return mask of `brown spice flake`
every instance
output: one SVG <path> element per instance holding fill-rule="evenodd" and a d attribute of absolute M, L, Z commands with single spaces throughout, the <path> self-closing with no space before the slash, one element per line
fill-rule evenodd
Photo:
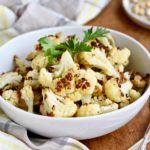
<path fill-rule="evenodd" d="M 48 66 L 47 69 L 50 73 L 51 72 L 54 70 L 54 67 L 50 66 Z"/>
<path fill-rule="evenodd" d="M 106 79 L 109 80 L 113 77 L 111 76 L 106 76 Z"/>
<path fill-rule="evenodd" d="M 36 44 L 35 47 L 36 52 L 37 51 L 41 51 L 42 49 L 42 48 L 41 44 Z"/>
<path fill-rule="evenodd" d="M 44 97 L 44 99 L 47 99 L 47 94 L 45 94 Z"/>
<path fill-rule="evenodd" d="M 54 117 L 56 115 L 52 112 L 50 113 L 48 113 L 47 116 Z"/>
<path fill-rule="evenodd" d="M 104 84 L 103 81 L 104 80 L 98 80 L 98 83 L 102 85 Z"/>

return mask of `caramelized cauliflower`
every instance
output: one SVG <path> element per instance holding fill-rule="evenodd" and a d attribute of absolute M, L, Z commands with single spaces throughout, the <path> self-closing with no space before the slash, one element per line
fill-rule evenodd
<path fill-rule="evenodd" d="M 67 94 L 67 97 L 71 100 L 75 102 L 77 102 L 81 100 L 83 96 L 82 95 L 80 92 L 76 91 L 72 92 L 74 93 Z"/>
<path fill-rule="evenodd" d="M 64 77 L 54 79 L 51 84 L 51 88 L 54 93 L 60 96 L 66 96 L 68 94 L 73 93 L 75 89 L 75 85 L 74 76 L 75 75 L 73 71 L 74 70 L 68 70 L 68 72 L 65 72 L 67 73 L 62 76 Z"/>
<path fill-rule="evenodd" d="M 113 103 L 110 99 L 107 98 L 107 99 L 100 100 L 99 102 L 100 106 L 107 106 Z"/>
<path fill-rule="evenodd" d="M 21 82 L 22 78 L 22 76 L 17 73 L 19 72 L 10 72 L 2 74 L 0 76 L 0 89 L 4 88 L 5 86 L 9 84 L 12 85 L 17 85 Z"/>
<path fill-rule="evenodd" d="M 132 81 L 133 84 L 135 88 L 145 88 L 146 84 L 146 80 L 143 79 L 142 76 L 138 75 L 135 75 L 133 80 Z"/>
<path fill-rule="evenodd" d="M 101 43 L 110 50 L 115 46 L 115 42 L 111 35 L 109 34 L 108 33 L 106 37 L 100 37 L 99 39 L 100 43 Z"/>
<path fill-rule="evenodd" d="M 118 108 L 118 104 L 114 103 L 111 104 L 106 106 L 102 106 L 101 105 L 100 110 L 101 115 L 102 113 L 106 113 L 117 110 Z"/>
<path fill-rule="evenodd" d="M 82 69 L 77 72 L 77 77 L 75 81 L 75 85 L 76 91 L 80 92 L 82 95 L 88 95 L 92 94 L 95 88 L 96 83 L 97 81 L 94 73 L 91 69 L 83 70 Z"/>
<path fill-rule="evenodd" d="M 31 52 L 27 55 L 26 60 L 31 61 L 38 55 L 38 52 L 36 50 L 35 52 Z"/>
<path fill-rule="evenodd" d="M 39 77 L 39 81 L 42 86 L 45 87 L 50 87 L 51 85 L 53 76 L 51 72 L 50 74 L 45 68 L 42 68 L 40 71 Z"/>
<path fill-rule="evenodd" d="M 41 70 L 39 69 L 45 68 L 48 64 L 48 60 L 46 56 L 45 57 L 44 53 L 40 52 L 42 53 L 40 53 L 32 60 L 31 65 L 32 69 Z"/>
<path fill-rule="evenodd" d="M 93 67 L 101 69 L 106 75 L 114 76 L 115 77 L 119 77 L 119 73 L 117 71 L 109 61 L 106 56 L 105 53 L 104 53 L 97 48 L 95 49 L 94 49 L 90 52 L 82 52 L 79 56 L 79 63 L 84 65 L 88 67 L 92 67 L 93 69 Z"/>
<path fill-rule="evenodd" d="M 7 90 L 2 93 L 2 97 L 10 103 L 15 106 L 17 106 L 19 101 L 19 93 L 17 91 L 13 90 Z"/>
<path fill-rule="evenodd" d="M 125 48 L 120 50 L 115 47 L 110 51 L 109 55 L 110 55 L 108 58 L 113 65 L 116 64 L 126 66 L 128 65 L 129 61 L 130 54 L 131 54 L 129 49 Z"/>
<path fill-rule="evenodd" d="M 21 90 L 20 93 L 21 91 L 21 97 L 25 102 L 28 108 L 28 112 L 34 113 L 33 112 L 33 108 L 34 94 L 31 86 L 27 85 L 28 86 L 24 86 Z"/>
<path fill-rule="evenodd" d="M 44 115 L 59 117 L 71 117 L 76 113 L 77 109 L 77 108 L 76 104 L 72 101 L 71 100 L 56 96 L 50 89 L 43 89 L 42 92 L 43 97 L 43 101 L 40 107 L 40 112 Z"/>
<path fill-rule="evenodd" d="M 87 116 L 91 116 L 98 115 L 100 114 L 109 112 L 114 111 L 118 109 L 118 104 L 114 103 L 111 104 L 106 106 L 101 106 L 98 104 L 94 104 L 82 105 L 78 110 L 76 115 L 79 117 Z"/>
<path fill-rule="evenodd" d="M 121 92 L 116 79 L 114 78 L 112 78 L 106 82 L 104 86 L 105 93 L 107 97 L 108 98 L 113 101 L 116 102 L 121 102 L 122 101 L 122 97 Z"/>
<path fill-rule="evenodd" d="M 29 71 L 26 76 L 24 82 L 24 86 L 30 85 L 31 86 L 33 87 L 31 88 L 37 89 L 40 85 L 39 80 L 38 82 L 39 74 L 37 70 L 31 70 L 33 71 Z"/>
<path fill-rule="evenodd" d="M 74 62 L 69 52 L 67 51 L 63 53 L 61 57 L 60 63 L 51 67 L 55 68 L 54 69 L 54 70 L 53 74 L 55 78 L 63 76 L 65 74 L 67 74 L 65 73 L 69 71 L 67 70 L 73 69 L 71 70 L 76 70 L 77 68 L 77 66 Z"/>
<path fill-rule="evenodd" d="M 14 62 L 16 69 L 15 67 L 15 72 L 16 70 L 19 74 L 23 75 L 26 75 L 27 71 L 27 65 L 25 65 L 25 64 L 19 57 L 15 55 L 14 58 Z"/>
<path fill-rule="evenodd" d="M 129 96 L 131 97 L 132 101 L 134 101 L 140 97 L 141 96 L 140 92 L 137 91 L 133 89 L 132 88 L 129 92 Z"/>
<path fill-rule="evenodd" d="M 121 84 L 121 88 L 120 89 L 123 94 L 128 94 L 131 89 L 132 89 L 133 85 L 131 81 L 129 80 L 127 80 L 127 81 Z"/>
<path fill-rule="evenodd" d="M 92 116 L 100 114 L 100 108 L 99 104 L 89 104 L 87 105 L 81 105 L 81 106 L 78 110 L 76 116 L 80 117 L 87 116 Z"/>

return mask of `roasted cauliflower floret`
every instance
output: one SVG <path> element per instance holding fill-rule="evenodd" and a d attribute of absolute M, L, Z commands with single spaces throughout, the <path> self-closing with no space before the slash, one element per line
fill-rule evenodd
<path fill-rule="evenodd" d="M 79 70 L 76 72 L 73 71 L 75 70 L 70 70 L 61 78 L 57 78 L 53 80 L 52 81 L 51 88 L 54 93 L 61 96 L 66 96 L 70 98 L 71 100 L 75 101 L 75 102 L 80 100 L 87 96 L 92 94 L 95 88 L 96 83 L 97 81 L 95 75 L 94 77 L 94 72 L 90 69 L 86 70 Z"/>
<path fill-rule="evenodd" d="M 120 108 L 122 108 L 130 104 L 129 100 L 125 99 L 119 104 Z"/>
<path fill-rule="evenodd" d="M 115 41 L 112 35 L 111 34 L 107 34 L 106 36 L 108 40 L 110 45 L 113 47 L 117 46 L 116 45 Z"/>
<path fill-rule="evenodd" d="M 79 60 L 79 63 L 84 65 L 88 67 L 92 67 L 93 69 L 93 67 L 101 69 L 104 73 L 104 74 L 116 77 L 119 77 L 119 73 L 117 71 L 109 61 L 106 56 L 105 53 L 104 53 L 97 48 L 95 49 L 94 49 L 90 52 L 83 52 L 78 56 Z"/>
<path fill-rule="evenodd" d="M 96 38 L 87 43 L 88 44 L 89 44 L 93 47 L 97 47 L 102 51 L 106 53 L 108 53 L 114 46 L 115 48 L 115 42 L 112 36 L 110 35 L 112 34 L 107 34 L 103 37 Z"/>
<path fill-rule="evenodd" d="M 81 105 L 81 106 L 78 110 L 76 116 L 80 117 L 85 116 L 91 116 L 98 115 L 104 113 L 110 112 L 118 109 L 118 104 L 114 103 L 111 104 L 106 106 L 100 106 L 99 104 L 95 104 Z"/>
<path fill-rule="evenodd" d="M 80 94 L 81 92 L 83 96 L 87 95 L 91 95 L 93 92 L 95 88 L 95 86 L 97 82 L 97 80 L 93 71 L 90 69 L 85 70 L 81 69 L 82 70 L 78 70 L 77 75 L 77 77 L 75 81 L 75 85 L 76 91 L 80 92 Z"/>
<path fill-rule="evenodd" d="M 137 91 L 133 89 L 132 88 L 129 92 L 129 96 L 130 96 L 132 101 L 134 101 L 138 99 L 141 95 L 140 92 Z"/>
<path fill-rule="evenodd" d="M 9 72 L 7 73 L 1 74 L 0 77 L 0 89 L 4 88 L 5 86 L 9 84 L 13 85 L 17 85 L 21 82 L 22 78 L 23 77 L 16 72 Z"/>
<path fill-rule="evenodd" d="M 74 93 L 67 94 L 67 97 L 71 100 L 75 102 L 77 102 L 81 100 L 82 98 L 82 94 L 80 92 L 76 91 L 72 92 Z"/>
<path fill-rule="evenodd" d="M 35 51 L 31 52 L 27 55 L 26 60 L 31 61 L 37 56 L 39 52 Z"/>
<path fill-rule="evenodd" d="M 115 63 L 114 66 L 118 72 L 124 72 L 125 67 L 121 64 L 119 64 Z"/>
<path fill-rule="evenodd" d="M 43 98 L 42 97 L 42 89 L 38 89 L 33 91 L 34 93 L 34 101 L 33 105 L 38 105 L 38 107 L 41 103 Z"/>
<path fill-rule="evenodd" d="M 133 84 L 135 88 L 145 88 L 147 83 L 146 82 L 142 77 L 143 76 L 137 75 L 135 75 L 133 80 L 132 81 Z"/>
<path fill-rule="evenodd" d="M 52 81 L 51 88 L 54 93 L 61 96 L 66 96 L 66 95 L 74 92 L 75 90 L 75 83 L 74 78 L 75 74 L 73 70 L 71 69 L 69 70 L 64 74 L 62 78 L 57 78 L 53 80 Z"/>
<path fill-rule="evenodd" d="M 33 59 L 31 63 L 31 67 L 34 69 L 39 70 L 46 67 L 48 64 L 48 58 L 45 56 L 43 52 L 40 53 Z"/>
<path fill-rule="evenodd" d="M 19 93 L 17 91 L 13 90 L 7 90 L 2 93 L 2 97 L 10 103 L 15 106 L 17 106 L 19 101 Z"/>
<path fill-rule="evenodd" d="M 59 117 L 71 117 L 76 113 L 77 109 L 76 103 L 75 105 L 74 102 L 70 100 L 66 99 L 65 99 L 61 97 L 56 96 L 50 89 L 43 89 L 42 92 L 43 97 L 43 101 L 40 107 L 40 112 L 44 115 Z"/>
<path fill-rule="evenodd" d="M 107 98 L 108 99 L 100 100 L 99 102 L 100 106 L 107 106 L 113 103 L 112 101 Z"/>
<path fill-rule="evenodd" d="M 22 75 L 25 75 L 27 72 L 27 66 L 19 57 L 15 55 L 14 57 L 15 71 Z"/>
<path fill-rule="evenodd" d="M 39 80 L 38 82 L 39 74 L 37 70 L 31 70 L 33 71 L 29 71 L 26 76 L 24 82 L 24 86 L 25 86 L 29 85 L 33 87 L 33 89 L 37 89 L 40 85 L 40 84 Z"/>
<path fill-rule="evenodd" d="M 108 58 L 110 62 L 114 65 L 115 64 L 124 65 L 122 66 L 127 66 L 129 62 L 129 58 L 131 53 L 129 49 L 126 48 L 119 50 L 115 47 L 110 51 L 109 56 Z"/>
<path fill-rule="evenodd" d="M 67 51 L 66 51 L 62 54 L 61 58 L 60 63 L 56 65 L 52 66 L 54 68 L 53 72 L 54 70 L 53 74 L 55 78 L 63 76 L 67 71 L 68 73 L 68 70 L 73 69 L 71 70 L 76 70 L 77 68 L 77 66 L 74 62 L 69 52 Z"/>
<path fill-rule="evenodd" d="M 111 79 L 107 81 L 104 85 L 104 90 L 107 98 L 108 98 L 112 101 L 117 102 L 117 103 L 126 101 L 130 98 L 128 96 L 130 89 L 131 91 L 132 85 L 133 84 L 129 81 L 127 81 L 119 85 L 117 82 L 117 79 L 113 78 L 111 78 Z"/>
<path fill-rule="evenodd" d="M 98 72 L 95 72 L 95 76 L 98 82 L 100 82 L 102 85 L 105 81 L 106 83 L 107 78 L 106 80 L 106 75 L 102 73 Z"/>
<path fill-rule="evenodd" d="M 75 85 L 74 83 L 75 88 L 74 91 L 75 89 L 74 93 L 69 94 L 68 96 L 74 97 L 73 100 L 76 101 L 77 101 L 81 100 L 82 102 L 82 104 L 86 104 L 90 103 L 92 95 L 92 93 L 93 93 L 97 82 L 94 72 L 90 69 L 85 70 L 81 69 L 83 70 L 78 70 L 75 76 Z M 74 94 L 75 93 L 77 94 Z"/>
<path fill-rule="evenodd" d="M 84 97 L 83 95 L 81 99 L 82 105 L 86 104 L 90 104 L 92 100 L 92 95 L 85 95 Z"/>
<path fill-rule="evenodd" d="M 42 68 L 40 71 L 39 77 L 39 81 L 42 86 L 45 87 L 51 87 L 52 80 L 53 76 L 52 73 L 48 72 L 45 68 Z"/>
<path fill-rule="evenodd" d="M 31 86 L 27 85 L 28 86 L 25 86 L 20 90 L 21 94 L 21 100 L 22 98 L 25 102 L 28 108 L 28 112 L 29 112 L 33 113 L 33 109 L 34 95 L 33 91 Z"/>
<path fill-rule="evenodd" d="M 99 104 L 90 104 L 86 105 L 81 105 L 77 112 L 76 116 L 80 117 L 87 116 L 92 116 L 100 114 L 100 108 Z"/>
<path fill-rule="evenodd" d="M 103 86 L 99 83 L 98 82 L 95 86 L 95 87 L 94 91 L 92 95 L 94 96 L 98 96 L 101 95 L 101 94 L 103 90 Z"/>
<path fill-rule="evenodd" d="M 100 106 L 100 114 L 110 112 L 118 109 L 118 107 L 119 107 L 117 103 L 115 103 L 109 99 L 107 98 L 106 97 L 104 94 L 99 95 L 101 96 L 95 97 L 93 98 L 92 103 L 95 104 L 99 104 Z"/>
<path fill-rule="evenodd" d="M 102 37 L 98 38 L 100 42 L 101 43 L 106 47 L 109 49 L 111 49 L 115 46 L 115 42 L 111 35 L 109 34 L 108 33 L 106 37 Z"/>
<path fill-rule="evenodd" d="M 58 44 L 60 43 L 61 32 L 59 32 L 54 35 L 48 35 L 48 38 Z"/>
<path fill-rule="evenodd" d="M 102 106 L 101 105 L 100 110 L 101 115 L 102 113 L 106 113 L 114 111 L 118 109 L 118 104 L 114 103 L 111 104 L 106 106 Z"/>
<path fill-rule="evenodd" d="M 129 80 L 127 80 L 127 81 L 121 84 L 121 88 L 120 89 L 123 94 L 128 94 L 131 89 L 132 89 L 133 85 L 131 81 Z"/>
<path fill-rule="evenodd" d="M 113 101 L 116 102 L 121 102 L 122 100 L 121 92 L 117 82 L 115 78 L 112 78 L 106 82 L 104 86 L 105 93 L 107 97 L 108 98 Z"/>

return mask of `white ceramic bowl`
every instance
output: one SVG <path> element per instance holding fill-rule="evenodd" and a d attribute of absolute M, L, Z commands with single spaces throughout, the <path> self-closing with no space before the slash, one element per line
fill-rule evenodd
<path fill-rule="evenodd" d="M 38 115 L 29 113 L 22 110 L 13 106 L 7 102 L 0 96 L 0 105 L 3 110 L 11 119 L 25 127 L 29 130 L 40 135 L 48 137 L 52 137 L 69 136 L 78 139 L 88 139 L 104 135 L 113 131 L 119 128 L 124 125 L 128 122 L 141 110 L 143 106 L 146 102 L 149 96 L 150 92 L 150 84 L 144 94 L 135 102 L 126 107 L 116 111 L 110 113 L 104 114 L 97 116 L 88 117 L 66 118 L 56 118 Z M 0 48 L 0 73 L 8 71 L 12 69 L 13 65 L 13 56 L 16 54 L 22 58 L 23 58 L 32 50 L 34 50 L 34 46 L 38 39 L 43 36 L 50 34 L 54 34 L 57 32 L 62 32 L 64 37 L 71 34 L 76 34 L 80 37 L 82 37 L 83 33 L 82 31 L 87 29 L 89 27 L 59 27 L 57 28 L 53 28 L 45 29 L 28 33 L 20 36 L 10 41 Z M 112 35 L 114 36 L 119 47 L 128 47 L 131 51 L 130 67 L 137 71 L 144 73 L 150 73 L 150 56 L 147 50 L 138 42 L 132 38 L 126 35 L 116 31 L 110 30 Z"/>

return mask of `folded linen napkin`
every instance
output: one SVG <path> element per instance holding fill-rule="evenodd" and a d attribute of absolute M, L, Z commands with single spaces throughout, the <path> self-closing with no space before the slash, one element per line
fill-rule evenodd
<path fill-rule="evenodd" d="M 0 45 L 1 45 L 12 38 L 22 33 L 42 28 L 50 27 L 54 26 L 71 25 L 79 24 L 80 25 L 84 24 L 95 17 L 95 16 L 101 12 L 104 7 L 108 4 L 110 0 L 51 0 L 12 0 L 0 0 Z M 33 149 L 40 150 L 87 150 L 89 149 L 78 141 L 69 137 L 56 138 L 50 139 L 30 138 L 27 133 L 27 131 L 24 127 L 17 124 L 12 121 L 0 110 L 0 150 L 29 150 Z"/>
<path fill-rule="evenodd" d="M 84 24 L 99 14 L 102 10 L 109 2 L 111 0 L 68 0 L 35 0 L 13 0 L 13 4 L 11 0 L 0 0 L 0 45 L 12 38 L 22 33 L 42 28 L 45 28 L 54 26 L 71 25 L 80 24 L 80 25 Z"/>

